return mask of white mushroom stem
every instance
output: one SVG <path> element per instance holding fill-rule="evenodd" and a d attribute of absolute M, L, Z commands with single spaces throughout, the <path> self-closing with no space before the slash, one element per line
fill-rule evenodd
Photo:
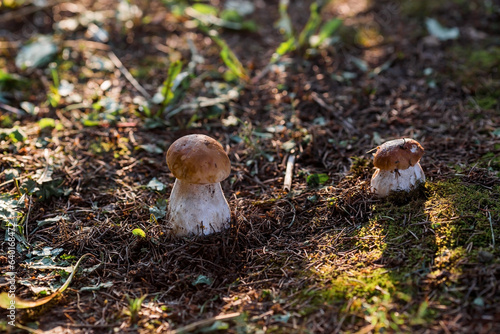
<path fill-rule="evenodd" d="M 176 179 L 171 194 L 169 204 L 169 214 L 168 218 L 172 227 L 173 234 L 179 236 L 191 234 L 204 235 L 220 231 L 228 227 L 230 222 L 230 209 L 222 191 L 220 183 L 202 184 L 194 184 Z"/>
<path fill-rule="evenodd" d="M 381 197 L 387 197 L 391 191 L 410 191 L 420 182 L 425 182 L 425 175 L 419 163 L 418 163 L 404 170 L 386 170 L 376 169 L 376 170 L 371 180 L 371 190 Z"/>

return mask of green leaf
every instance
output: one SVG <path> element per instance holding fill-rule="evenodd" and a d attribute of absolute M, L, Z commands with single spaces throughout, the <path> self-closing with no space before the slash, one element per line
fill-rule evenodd
<path fill-rule="evenodd" d="M 165 191 L 166 187 L 166 185 L 161 182 L 156 178 L 153 178 L 147 185 L 146 187 L 152 190 L 161 192 Z"/>
<path fill-rule="evenodd" d="M 275 27 L 277 27 L 280 31 L 282 33 L 289 39 L 293 37 L 293 28 L 290 17 L 288 13 L 289 0 L 280 0 L 279 7 L 280 19 L 275 23 Z"/>
<path fill-rule="evenodd" d="M 4 172 L 5 177 L 7 181 L 12 180 L 18 177 L 19 177 L 19 171 L 17 169 L 13 169 L 13 168 L 11 169 L 6 169 Z"/>
<path fill-rule="evenodd" d="M 369 66 L 367 62 L 365 60 L 355 57 L 351 57 L 351 60 L 361 71 L 366 72 L 369 70 Z"/>
<path fill-rule="evenodd" d="M 83 121 L 82 119 L 82 124 L 86 127 L 91 127 L 98 126 L 102 123 L 98 120 L 94 120 L 84 119 Z"/>
<path fill-rule="evenodd" d="M 181 71 L 182 67 L 182 62 L 179 60 L 171 63 L 168 70 L 167 79 L 164 81 L 161 92 L 164 98 L 162 104 L 164 108 L 173 100 L 174 96 L 173 85 L 174 87 L 174 81 Z"/>
<path fill-rule="evenodd" d="M 271 63 L 275 63 L 276 62 L 284 55 L 296 49 L 296 41 L 294 37 L 292 37 L 287 40 L 281 43 L 276 50 L 271 59 Z"/>
<path fill-rule="evenodd" d="M 58 215 L 58 216 L 37 221 L 37 226 L 43 226 L 49 224 L 56 223 L 62 220 L 67 220 L 68 218 L 68 216 L 64 215 Z"/>
<path fill-rule="evenodd" d="M 51 37 L 47 36 L 40 36 L 38 40 L 28 45 L 23 46 L 17 55 L 15 61 L 16 66 L 21 69 L 34 68 L 38 67 L 42 67 L 48 64 L 53 58 L 57 52 L 57 45 L 53 42 Z"/>
<path fill-rule="evenodd" d="M 28 179 L 22 183 L 20 187 L 20 190 L 21 188 L 23 194 L 27 194 L 30 195 L 35 191 L 39 190 L 37 182 L 31 179 Z"/>
<path fill-rule="evenodd" d="M 159 147 L 155 144 L 144 144 L 138 146 L 139 148 L 144 150 L 149 153 L 159 154 L 163 154 L 164 150 Z"/>
<path fill-rule="evenodd" d="M 150 214 L 152 214 L 155 218 L 156 220 L 166 217 L 167 201 L 163 199 L 158 199 L 155 206 L 150 207 L 149 210 Z"/>
<path fill-rule="evenodd" d="M 49 296 L 40 299 L 34 300 L 30 300 L 18 298 L 19 297 L 10 298 L 8 293 L 4 292 L 0 294 L 0 308 L 8 309 L 10 305 L 15 305 L 15 309 L 20 309 L 31 308 L 35 307 L 40 306 L 50 301 L 64 292 L 67 288 L 71 282 L 76 272 L 78 267 L 83 259 L 87 256 L 92 254 L 86 254 L 81 257 L 73 268 L 72 272 L 67 279 L 63 286 L 60 287 L 56 292 Z"/>
<path fill-rule="evenodd" d="M 276 321 L 284 323 L 287 323 L 291 317 L 291 314 L 287 312 L 286 314 L 277 314 L 271 317 Z"/>
<path fill-rule="evenodd" d="M 315 187 L 325 183 L 329 180 L 329 176 L 326 174 L 322 174 L 324 173 L 320 174 L 312 174 L 307 177 L 306 181 L 309 187 Z"/>
<path fill-rule="evenodd" d="M 223 330 L 225 331 L 225 330 L 229 329 L 229 323 L 218 320 L 216 320 L 211 326 L 207 327 L 203 327 L 198 330 L 202 333 L 210 333 Z"/>
<path fill-rule="evenodd" d="M 247 77 L 246 72 L 243 66 L 239 60 L 229 47 L 230 46 L 224 45 L 220 53 L 221 58 L 228 68 L 237 76 L 242 79 L 246 79 Z"/>
<path fill-rule="evenodd" d="M 317 39 L 311 46 L 315 48 L 322 44 L 326 39 L 330 37 L 341 27 L 343 22 L 341 19 L 336 18 L 331 20 L 330 20 L 324 24 L 321 28 Z"/>
<path fill-rule="evenodd" d="M 34 105 L 34 104 L 27 101 L 24 101 L 20 103 L 20 107 L 25 111 L 32 116 L 36 116 L 38 113 L 40 109 L 40 108 Z"/>
<path fill-rule="evenodd" d="M 146 238 L 146 234 L 143 230 L 139 228 L 134 228 L 136 229 L 132 230 L 132 234 L 139 237 L 144 238 Z"/>
<path fill-rule="evenodd" d="M 283 143 L 281 148 L 287 152 L 289 152 L 296 147 L 296 144 L 294 140 L 293 139 Z"/>
<path fill-rule="evenodd" d="M 300 34 L 298 39 L 298 43 L 299 47 L 304 47 L 308 43 L 309 39 L 317 30 L 321 23 L 321 18 L 319 14 L 319 9 L 318 4 L 315 2 L 310 5 L 310 14 L 309 19 L 304 28 Z"/>
<path fill-rule="evenodd" d="M 220 18 L 225 21 L 236 22 L 241 23 L 243 20 L 243 18 L 236 10 L 232 9 L 226 9 L 222 11 L 220 15 Z"/>
<path fill-rule="evenodd" d="M 216 16 L 218 13 L 218 11 L 216 7 L 209 5 L 200 3 L 196 3 L 191 6 L 191 8 L 198 12 L 202 14 L 208 15 L 212 15 Z"/>
<path fill-rule="evenodd" d="M 431 35 L 437 38 L 442 41 L 457 39 L 459 36 L 459 29 L 458 27 L 448 28 L 444 27 L 436 20 L 432 18 L 426 18 L 426 19 L 425 23 L 428 31 Z"/>
<path fill-rule="evenodd" d="M 213 282 L 214 281 L 210 278 L 204 275 L 199 275 L 192 283 L 192 285 L 197 286 L 195 285 L 202 284 L 211 285 Z"/>
<path fill-rule="evenodd" d="M 54 181 L 45 182 L 33 193 L 39 200 L 44 201 L 51 198 L 52 197 L 60 197 L 64 195 L 65 191 L 61 188 L 60 187 L 64 181 L 62 180 L 52 180 Z"/>
<path fill-rule="evenodd" d="M 2 226 L 14 226 L 21 215 L 18 211 L 18 201 L 12 197 L 8 195 L 0 195 L 0 221 Z"/>
<path fill-rule="evenodd" d="M 18 128 L 19 127 L 15 127 L 11 129 L 0 129 L 0 139 L 7 139 L 14 143 L 20 142 L 24 141 L 27 137 L 27 136 L 24 131 Z"/>
<path fill-rule="evenodd" d="M 27 135 L 21 129 L 17 128 L 15 128 L 9 135 L 9 137 L 13 143 L 21 142 L 27 139 Z"/>
<path fill-rule="evenodd" d="M 51 118 L 43 118 L 39 120 L 38 124 L 40 128 L 40 129 L 49 128 L 55 128 L 56 126 L 55 120 Z"/>
<path fill-rule="evenodd" d="M 484 299 L 480 297 L 476 297 L 473 302 L 473 304 L 478 305 L 476 306 L 484 307 L 485 303 L 484 304 Z"/>

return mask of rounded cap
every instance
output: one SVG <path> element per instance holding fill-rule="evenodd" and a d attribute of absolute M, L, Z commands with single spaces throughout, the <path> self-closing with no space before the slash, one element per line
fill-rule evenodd
<path fill-rule="evenodd" d="M 207 135 L 193 134 L 182 137 L 175 141 L 170 147 L 167 152 L 166 158 L 168 167 L 176 178 L 189 183 L 198 184 L 218 183 L 228 177 L 230 173 L 230 162 L 228 157 L 221 144 Z"/>
<path fill-rule="evenodd" d="M 388 141 L 378 147 L 374 157 L 373 163 L 375 167 L 384 170 L 404 170 L 418 163 L 424 152 L 423 148 L 416 140 L 406 138 Z"/>

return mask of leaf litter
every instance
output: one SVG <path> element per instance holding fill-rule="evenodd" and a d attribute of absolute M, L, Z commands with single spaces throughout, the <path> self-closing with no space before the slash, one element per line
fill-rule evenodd
<path fill-rule="evenodd" d="M 19 222 L 18 237 L 26 247 L 19 251 L 18 277 L 25 280 L 57 267 L 69 268 L 64 255 L 94 254 L 80 262 L 89 271 L 73 277 L 72 287 L 40 313 L 23 313 L 24 324 L 38 320 L 40 330 L 66 326 L 100 332 L 129 329 L 156 330 L 333 332 L 378 331 L 424 332 L 429 331 L 471 332 L 496 330 L 495 313 L 498 306 L 498 250 L 492 246 L 498 234 L 499 166 L 498 109 L 477 107 L 472 101 L 485 96 L 495 98 L 495 72 L 488 76 L 475 75 L 471 63 L 494 67 L 495 61 L 462 59 L 461 47 L 471 48 L 463 36 L 437 44 L 429 43 L 424 17 L 434 17 L 446 27 L 473 25 L 487 35 L 486 41 L 474 41 L 472 48 L 480 49 L 498 34 L 491 28 L 498 16 L 483 3 L 473 2 L 487 14 L 478 19 L 468 5 L 442 4 L 436 14 L 408 10 L 407 4 L 395 8 L 384 1 L 351 16 L 335 4 L 317 7 L 323 25 L 308 24 L 311 2 L 254 3 L 255 8 L 243 19 L 256 21 L 257 31 L 238 31 L 220 27 L 223 8 L 216 5 L 208 21 L 193 20 L 183 3 L 151 1 L 149 7 L 140 6 L 144 21 L 137 21 L 134 14 L 116 23 L 116 11 L 107 12 L 97 3 L 82 16 L 65 4 L 51 5 L 42 13 L 52 19 L 42 24 L 45 33 L 53 28 L 48 22 L 72 18 L 102 23 L 110 41 L 106 44 L 85 39 L 85 29 L 53 32 L 61 43 L 46 73 L 44 69 L 18 70 L 11 40 L 28 45 L 14 24 L 9 32 L 18 39 L 2 40 L 8 51 L 3 71 L 30 84 L 29 90 L 19 83 L 13 91 L 0 81 L 2 102 L 12 107 L 2 110 L 0 186 L 3 223 Z M 170 143 L 183 134 L 202 132 L 217 138 L 229 152 L 233 174 L 222 185 L 232 208 L 231 229 L 208 237 L 169 238 L 164 219 L 174 179 L 166 167 L 163 154 Z M 368 150 L 386 140 L 402 136 L 421 139 L 427 152 L 422 163 L 429 179 L 425 197 L 403 198 L 397 206 L 377 199 L 368 191 L 372 168 Z M 368 48 L 356 43 L 356 30 L 372 15 L 385 41 Z M 124 73 L 130 73 L 149 95 L 163 89 L 161 104 L 135 102 L 140 93 Z M 286 164 L 293 149 L 296 159 L 290 192 L 281 191 Z M 24 265 L 29 250 L 47 261 L 45 270 Z M 167 70 L 175 64 L 179 54 L 185 66 L 177 72 L 175 90 Z M 17 295 L 26 299 L 34 296 L 27 286 L 20 286 Z M 109 53 L 110 46 L 123 67 L 119 72 Z M 462 22 L 454 23 L 452 11 L 463 11 Z M 65 274 L 48 276 L 54 288 Z M 155 178 L 154 187 L 162 185 L 163 193 L 146 187 Z M 454 192 L 472 199 L 467 207 Z M 70 96 L 80 94 L 82 102 L 71 101 Z M 58 101 L 49 96 L 57 87 Z M 74 38 L 86 40 L 82 49 Z M 56 79 L 50 69 L 56 69 L 61 79 Z M 215 91 L 219 83 L 229 89 Z M 64 249 L 56 256 L 50 251 Z M 6 170 L 19 170 L 17 176 Z"/>

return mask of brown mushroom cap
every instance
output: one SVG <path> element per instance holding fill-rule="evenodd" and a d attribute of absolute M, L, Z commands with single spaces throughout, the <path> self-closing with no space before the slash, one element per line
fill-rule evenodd
<path fill-rule="evenodd" d="M 423 148 L 416 140 L 406 138 L 388 141 L 378 147 L 374 157 L 373 163 L 375 167 L 384 170 L 404 170 L 418 163 L 424 152 Z"/>
<path fill-rule="evenodd" d="M 176 178 L 189 183 L 198 184 L 207 184 L 220 182 L 229 176 L 231 167 L 229 159 L 221 144 L 207 135 L 193 134 L 182 137 L 175 141 L 170 147 L 167 152 L 166 158 L 168 167 Z"/>

